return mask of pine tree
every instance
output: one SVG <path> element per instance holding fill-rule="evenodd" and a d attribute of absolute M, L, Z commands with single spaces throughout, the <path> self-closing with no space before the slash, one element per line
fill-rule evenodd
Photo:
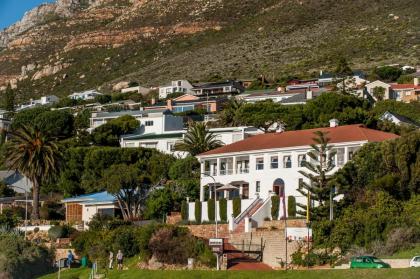
<path fill-rule="evenodd" d="M 329 205 L 332 193 L 332 189 L 329 183 L 331 178 L 329 173 L 332 171 L 335 166 L 334 161 L 334 157 L 337 152 L 333 150 L 333 146 L 329 144 L 329 139 L 326 132 L 317 131 L 313 133 L 317 136 L 313 139 L 315 143 L 311 145 L 312 150 L 306 154 L 311 159 L 303 163 L 304 167 L 309 171 L 298 171 L 311 182 L 308 183 L 304 181 L 300 183 L 298 191 L 305 197 L 307 197 L 309 193 L 310 200 L 318 202 L 319 209 L 322 209 L 325 205 Z M 302 209 L 298 213 L 306 217 L 307 204 L 297 203 L 298 207 Z M 314 209 L 309 212 L 315 214 L 320 211 Z"/>

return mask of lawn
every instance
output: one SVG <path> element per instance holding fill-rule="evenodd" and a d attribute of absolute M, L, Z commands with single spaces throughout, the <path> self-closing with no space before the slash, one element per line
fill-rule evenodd
<path fill-rule="evenodd" d="M 192 278 L 197 279 L 214 278 L 244 279 L 248 278 L 269 279 L 273 278 L 278 279 L 326 279 L 330 278 L 339 279 L 397 279 L 416 279 L 420 278 L 420 269 L 389 269 L 377 270 L 373 269 L 369 270 L 322 270 L 300 271 L 258 271 L 218 271 L 220 272 L 212 271 L 149 271 L 134 269 L 120 272 L 114 271 L 110 272 L 107 278 L 125 279 L 144 278 L 158 279 L 162 278 L 169 279 L 183 279 Z M 69 271 L 67 270 L 62 273 L 61 279 L 72 279 L 81 278 L 79 279 L 89 278 L 89 269 L 74 269 Z M 51 274 L 40 278 L 43 279 L 53 279 L 57 278 L 57 274 Z"/>
<path fill-rule="evenodd" d="M 396 253 L 391 256 L 386 256 L 380 258 L 389 259 L 411 259 L 415 256 L 420 255 L 420 243 L 418 244 L 416 244 L 413 248 L 406 250 L 400 251 Z"/>

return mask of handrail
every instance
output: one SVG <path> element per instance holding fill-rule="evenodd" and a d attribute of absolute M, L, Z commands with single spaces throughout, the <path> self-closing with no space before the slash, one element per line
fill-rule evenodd
<path fill-rule="evenodd" d="M 248 206 L 246 210 L 245 210 L 239 215 L 235 218 L 234 222 L 237 224 L 241 223 L 240 222 L 246 215 L 247 214 L 252 210 L 257 203 L 261 201 L 261 200 L 262 199 L 258 198 L 256 199 Z"/>

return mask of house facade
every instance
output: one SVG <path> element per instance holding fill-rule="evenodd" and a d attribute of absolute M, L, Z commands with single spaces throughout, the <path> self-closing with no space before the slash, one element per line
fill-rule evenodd
<path fill-rule="evenodd" d="M 120 138 L 120 145 L 125 148 L 130 147 L 138 147 L 153 148 L 167 154 L 171 154 L 180 157 L 184 157 L 188 154 L 184 152 L 178 152 L 173 149 L 177 141 L 181 141 L 187 132 L 187 129 L 174 131 L 169 131 L 157 134 L 156 133 L 150 134 L 125 135 Z M 242 140 L 253 135 L 262 133 L 262 131 L 254 127 L 229 127 L 227 128 L 213 128 L 209 129 L 210 132 L 215 134 L 217 139 L 221 141 L 226 145 Z"/>
<path fill-rule="evenodd" d="M 239 94 L 245 91 L 245 89 L 241 81 L 231 80 L 227 80 L 229 81 L 222 82 L 218 82 L 208 83 L 196 85 L 191 89 L 194 95 L 198 96 L 225 95 Z"/>
<path fill-rule="evenodd" d="M 90 120 L 90 131 L 104 124 L 113 119 L 126 115 L 132 116 L 140 122 L 140 126 L 137 130 L 137 134 L 143 135 L 144 134 L 161 134 L 166 132 L 173 131 L 182 130 L 184 126 L 183 122 L 183 118 L 179 116 L 174 116 L 169 110 L 165 109 L 159 109 L 155 110 L 130 110 L 115 112 L 98 112 L 92 113 Z"/>
<path fill-rule="evenodd" d="M 394 100 L 408 103 L 414 101 L 420 101 L 420 91 L 419 78 L 415 77 L 412 84 L 408 84 L 386 83 L 378 80 L 370 83 L 365 86 L 366 92 L 368 94 L 375 100 L 374 91 L 375 88 L 378 87 L 384 88 L 384 95 L 383 99 L 386 100 L 390 99 Z"/>
<path fill-rule="evenodd" d="M 144 107 L 144 110 L 165 109 L 172 111 L 174 113 L 179 113 L 186 112 L 198 109 L 203 109 L 209 113 L 214 113 L 221 110 L 223 103 L 227 100 L 224 98 L 217 98 L 213 97 L 205 98 L 196 96 L 189 94 L 185 94 L 176 98 L 166 100 L 166 102 L 160 102 L 148 107 Z"/>
<path fill-rule="evenodd" d="M 32 107 L 47 105 L 51 105 L 58 102 L 59 100 L 60 99 L 56 96 L 54 95 L 50 95 L 48 96 L 44 96 L 39 99 L 34 100 L 32 99 L 28 102 L 20 104 L 16 109 L 17 111 L 29 108 L 34 108 Z"/>
<path fill-rule="evenodd" d="M 339 126 L 337 120 L 332 120 L 330 127 L 305 130 L 263 134 L 254 136 L 210 151 L 197 156 L 201 164 L 200 199 L 202 206 L 202 221 L 208 220 L 207 209 L 207 201 L 209 197 L 224 198 L 228 199 L 228 216 L 232 215 L 232 198 L 241 197 L 241 213 L 237 219 L 247 214 L 255 223 L 260 223 L 266 218 L 270 218 L 271 196 L 276 195 L 284 195 L 283 205 L 280 211 L 280 217 L 289 214 L 282 209 L 287 207 L 287 198 L 292 195 L 298 203 L 306 204 L 306 198 L 297 191 L 301 181 L 309 181 L 298 171 L 305 170 L 303 162 L 310 159 L 307 154 L 311 149 L 310 145 L 314 143 L 314 132 L 319 131 L 327 133 L 331 144 L 336 152 L 334 159 L 335 167 L 331 173 L 335 172 L 350 160 L 361 146 L 369 142 L 377 142 L 397 138 L 397 135 L 380 131 L 369 129 L 361 125 L 353 125 Z M 194 203 L 189 203 L 189 220 L 195 221 Z M 236 221 L 232 221 L 232 230 Z"/>
<path fill-rule="evenodd" d="M 175 81 L 171 81 L 171 83 L 167 85 L 161 86 L 159 88 L 159 99 L 164 99 L 168 97 L 168 95 L 175 93 L 189 93 L 193 92 L 191 90 L 193 87 L 189 81 L 187 80 L 177 80 Z"/>
<path fill-rule="evenodd" d="M 101 192 L 97 193 L 89 194 L 68 198 L 61 201 L 65 206 L 65 212 L 66 222 L 71 223 L 81 224 L 84 228 L 88 228 L 88 224 L 92 219 L 95 214 L 111 216 L 116 216 L 120 210 L 117 203 L 117 199 L 112 195 L 106 192 Z"/>
<path fill-rule="evenodd" d="M 6 130 L 10 127 L 11 123 L 11 118 L 10 120 L 9 112 L 8 112 L 4 110 L 0 110 L 0 130 Z"/>
<path fill-rule="evenodd" d="M 70 99 L 77 100 L 91 100 L 95 99 L 96 96 L 103 95 L 103 94 L 95 90 L 86 90 L 88 91 L 78 92 L 74 93 L 68 96 Z"/>

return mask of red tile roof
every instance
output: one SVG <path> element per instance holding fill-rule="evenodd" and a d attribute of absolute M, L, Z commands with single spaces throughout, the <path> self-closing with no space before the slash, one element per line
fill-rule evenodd
<path fill-rule="evenodd" d="M 327 132 L 331 143 L 353 142 L 360 141 L 376 142 L 398 138 L 399 136 L 394 134 L 367 128 L 360 124 L 355 124 L 353 125 L 348 125 L 331 128 L 319 128 L 284 132 L 280 133 L 269 133 L 252 136 L 244 140 L 240 141 L 200 154 L 199 156 L 214 155 L 219 154 L 252 151 L 281 148 L 302 146 L 306 146 L 314 143 L 313 138 L 315 137 L 314 132 L 317 131 Z"/>
<path fill-rule="evenodd" d="M 395 90 L 402 89 L 400 90 L 405 89 L 420 89 L 420 86 L 416 86 L 413 84 L 391 84 L 391 88 Z"/>

